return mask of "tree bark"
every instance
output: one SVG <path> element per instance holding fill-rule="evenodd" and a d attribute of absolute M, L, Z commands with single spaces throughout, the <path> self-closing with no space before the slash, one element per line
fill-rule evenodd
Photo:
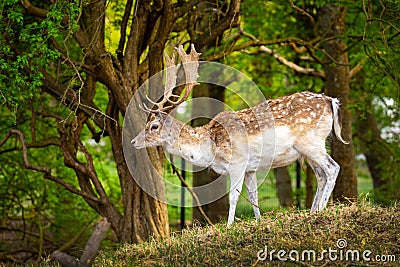
<path fill-rule="evenodd" d="M 293 193 L 291 183 L 291 178 L 287 168 L 287 166 L 283 167 L 281 167 L 273 169 L 276 182 L 277 193 L 279 200 L 280 206 L 285 207 L 289 207 L 293 206 L 294 202 L 293 197 Z"/>
<path fill-rule="evenodd" d="M 346 108 L 349 102 L 350 83 L 349 76 L 349 64 L 346 44 L 340 36 L 346 33 L 345 21 L 346 9 L 333 4 L 327 4 L 320 9 L 318 15 L 322 34 L 327 38 L 332 38 L 323 42 L 323 47 L 327 54 L 324 66 L 326 77 L 326 89 L 329 96 L 338 98 L 341 102 L 342 136 L 346 141 L 351 143 L 347 145 L 334 138 L 333 138 L 331 147 L 332 157 L 340 166 L 340 170 L 333 193 L 333 198 L 341 200 L 346 198 L 357 199 L 357 182 L 355 170 L 355 163 L 354 152 L 352 142 L 352 120 L 350 111 Z"/>
<path fill-rule="evenodd" d="M 127 143 L 122 144 L 122 130 L 120 125 L 116 125 L 112 122 L 107 124 L 113 146 L 112 147 L 114 158 L 118 167 L 117 169 L 121 185 L 122 193 L 122 200 L 124 208 L 124 218 L 118 222 L 118 232 L 116 232 L 118 239 L 124 242 L 140 242 L 148 239 L 149 236 L 153 236 L 158 239 L 169 235 L 169 231 L 168 216 L 166 204 L 156 199 L 144 192 L 140 186 L 136 182 L 129 170 L 123 153 L 124 149 L 131 149 Z M 163 200 L 162 194 L 164 191 L 164 184 L 160 183 L 156 171 L 161 174 L 161 159 L 156 148 L 147 149 L 149 156 L 153 164 L 148 164 L 144 151 L 135 154 L 135 159 L 131 163 L 142 167 L 134 169 L 138 171 L 136 173 L 136 177 L 146 177 L 149 183 L 153 183 L 154 192 L 158 192 L 159 199 Z M 135 122 L 131 127 L 140 127 L 141 116 L 136 115 Z M 118 112 L 115 109 L 108 114 L 117 116 L 111 112 Z M 110 218 L 114 221 L 117 218 Z"/>

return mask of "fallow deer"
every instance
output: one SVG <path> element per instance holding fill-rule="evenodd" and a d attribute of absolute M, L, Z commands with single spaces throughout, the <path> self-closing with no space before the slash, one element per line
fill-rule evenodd
<path fill-rule="evenodd" d="M 244 182 L 246 186 L 249 198 L 252 203 L 256 219 L 260 217 L 257 188 L 256 171 L 260 170 L 285 166 L 297 160 L 306 160 L 312 168 L 317 178 L 317 189 L 310 212 L 320 211 L 326 207 L 337 177 L 340 167 L 328 154 L 325 147 L 325 140 L 333 129 L 336 136 L 341 142 L 346 143 L 341 136 L 341 129 L 339 109 L 339 100 L 322 94 L 307 92 L 302 92 L 266 101 L 253 107 L 234 112 L 228 111 L 222 112 L 217 115 L 207 124 L 201 127 L 191 128 L 166 113 L 185 101 L 193 87 L 197 85 L 199 55 L 192 44 L 190 55 L 186 54 L 182 46 L 177 49 L 186 77 L 186 89 L 184 95 L 175 102 L 171 100 L 172 90 L 175 86 L 178 68 L 175 64 L 175 54 L 171 59 L 166 53 L 166 82 L 164 96 L 160 102 L 156 103 L 149 99 L 157 108 L 152 110 L 145 105 L 141 108 L 151 115 L 144 129 L 130 143 L 137 149 L 154 146 L 163 146 L 169 153 L 181 156 L 194 165 L 211 168 L 217 173 L 230 176 L 230 185 L 228 226 L 233 224 L 236 206 Z"/>

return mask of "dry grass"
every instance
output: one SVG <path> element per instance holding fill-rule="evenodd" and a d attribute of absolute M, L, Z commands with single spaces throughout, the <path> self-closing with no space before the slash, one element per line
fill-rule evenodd
<path fill-rule="evenodd" d="M 289 210 L 266 215 L 258 222 L 253 220 L 237 222 L 229 229 L 223 224 L 207 227 L 193 227 L 161 241 L 151 241 L 135 245 L 124 245 L 116 251 L 102 251 L 96 261 L 95 265 L 110 266 L 263 266 L 267 265 L 280 266 L 341 266 L 400 266 L 400 205 L 388 208 L 374 207 L 364 203 L 347 206 L 341 204 L 333 206 L 322 212 L 315 214 L 310 214 L 306 211 Z M 299 254 L 299 261 L 289 259 L 285 262 L 278 260 L 277 250 L 285 250 L 286 254 L 282 256 L 288 258 L 290 250 L 297 250 Z M 328 252 L 324 254 L 324 260 L 318 260 L 323 250 L 330 249 L 338 250 L 330 255 L 336 255 L 339 259 L 342 252 L 342 260 L 330 260 Z M 396 262 L 379 262 L 375 260 L 377 255 L 387 256 L 394 255 Z M 266 260 L 257 259 L 258 251 L 264 249 L 266 245 L 269 254 Z M 361 260 L 353 260 L 350 253 L 346 259 L 346 250 L 358 250 Z M 337 247 L 337 239 L 343 239 L 347 240 L 347 246 L 341 249 Z M 314 250 L 316 254 L 316 261 L 308 260 L 308 255 L 305 251 Z M 365 250 L 370 250 L 372 254 L 366 255 L 372 261 L 363 261 L 362 254 Z M 272 261 L 269 256 L 271 250 L 275 250 Z M 296 254 L 291 254 L 292 258 L 296 258 Z M 303 251 L 305 259 L 301 259 Z"/>

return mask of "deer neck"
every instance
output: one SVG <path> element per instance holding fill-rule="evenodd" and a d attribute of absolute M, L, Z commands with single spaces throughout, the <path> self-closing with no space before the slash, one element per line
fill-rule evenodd
<path fill-rule="evenodd" d="M 169 153 L 180 156 L 191 163 L 198 166 L 203 167 L 209 166 L 214 159 L 213 147 L 213 143 L 208 132 L 202 127 L 193 128 L 173 118 L 173 124 L 172 122 L 169 128 L 169 138 L 166 139 L 165 146 L 166 149 Z"/>

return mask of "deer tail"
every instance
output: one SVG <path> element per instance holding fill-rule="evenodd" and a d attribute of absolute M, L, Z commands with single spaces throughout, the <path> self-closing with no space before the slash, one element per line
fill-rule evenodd
<path fill-rule="evenodd" d="M 341 142 L 345 144 L 349 144 L 349 142 L 346 142 L 341 136 L 341 127 L 342 129 L 341 120 L 340 109 L 339 107 L 340 103 L 338 99 L 337 98 L 333 98 L 332 97 L 331 102 L 333 113 L 333 120 L 334 120 L 333 124 L 334 132 L 336 136 Z"/>

